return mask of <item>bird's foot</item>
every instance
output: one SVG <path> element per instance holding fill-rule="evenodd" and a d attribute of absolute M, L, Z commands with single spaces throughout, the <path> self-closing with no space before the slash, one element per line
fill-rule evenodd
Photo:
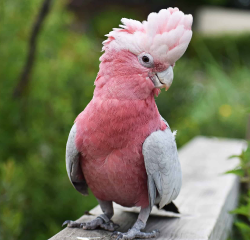
<path fill-rule="evenodd" d="M 62 227 L 63 226 L 67 224 L 67 227 L 74 228 L 81 228 L 87 230 L 91 230 L 99 228 L 101 228 L 108 231 L 115 231 L 118 227 L 119 229 L 119 225 L 114 223 L 113 221 L 109 219 L 105 216 L 102 215 L 89 222 L 80 223 L 69 220 L 67 220 L 63 223 Z"/>
<path fill-rule="evenodd" d="M 115 232 L 110 236 L 115 237 L 116 237 L 116 240 L 131 240 L 136 238 L 145 239 L 153 238 L 158 236 L 160 232 L 157 230 L 153 230 L 153 231 L 148 233 L 142 232 L 139 229 L 133 228 L 126 233 L 122 233 L 117 231 Z"/>

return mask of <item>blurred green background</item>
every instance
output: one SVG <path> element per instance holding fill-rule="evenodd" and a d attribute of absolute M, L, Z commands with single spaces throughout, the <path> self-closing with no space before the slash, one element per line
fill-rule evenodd
<path fill-rule="evenodd" d="M 91 99 L 94 88 L 93 84 L 98 71 L 101 43 L 105 39 L 103 35 L 108 33 L 113 27 L 117 27 L 122 16 L 144 20 L 148 13 L 170 5 L 161 1 L 152 2 L 146 7 L 138 9 L 138 6 L 123 5 L 122 1 L 112 6 L 112 1 L 96 13 L 81 18 L 82 14 L 72 2 L 66 1 L 54 1 L 39 36 L 37 53 L 31 79 L 27 91 L 19 98 L 13 98 L 13 92 L 18 83 L 28 50 L 28 41 L 33 24 L 43 0 L 2 0 L 0 4 L 0 149 L 0 240 L 28 239 L 39 240 L 47 239 L 60 231 L 62 222 L 67 219 L 76 219 L 97 204 L 93 196 L 83 197 L 70 185 L 65 168 L 65 146 L 70 129 L 76 117 L 85 107 Z M 250 108 L 250 34 L 224 35 L 209 37 L 194 31 L 194 36 L 186 53 L 175 65 L 175 78 L 169 92 L 162 92 L 156 100 L 161 114 L 169 123 L 172 129 L 178 129 L 177 141 L 179 148 L 196 135 L 201 135 L 234 138 L 246 138 L 246 125 Z M 192 13 L 198 1 L 192 1 L 192 5 L 186 6 L 184 1 L 174 5 Z M 202 3 L 231 6 L 231 2 L 213 0 Z M 98 6 L 98 2 L 93 5 Z"/>

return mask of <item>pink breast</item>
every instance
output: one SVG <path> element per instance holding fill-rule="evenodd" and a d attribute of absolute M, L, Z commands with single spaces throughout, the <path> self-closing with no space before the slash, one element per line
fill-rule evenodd
<path fill-rule="evenodd" d="M 82 152 L 82 158 L 81 163 L 83 172 L 89 187 L 95 196 L 102 200 L 113 201 L 124 206 L 139 206 L 146 207 L 148 204 L 147 177 L 142 152 L 142 145 L 148 135 L 152 132 L 161 129 L 162 125 L 159 113 L 153 98 L 142 100 L 124 101 L 117 106 L 116 100 L 103 100 L 94 98 L 82 113 L 76 119 L 77 130 L 76 143 L 78 150 Z"/>
<path fill-rule="evenodd" d="M 139 154 L 132 155 L 132 151 L 128 151 L 131 149 L 124 149 L 120 150 L 115 150 L 103 161 L 96 161 L 92 159 L 83 159 L 82 164 L 82 168 L 88 184 L 91 190 L 95 196 L 99 199 L 109 201 L 113 201 L 121 205 L 129 207 L 136 205 L 146 207 L 148 204 L 147 177 L 142 156 Z M 101 165 L 96 163 L 101 162 Z"/>

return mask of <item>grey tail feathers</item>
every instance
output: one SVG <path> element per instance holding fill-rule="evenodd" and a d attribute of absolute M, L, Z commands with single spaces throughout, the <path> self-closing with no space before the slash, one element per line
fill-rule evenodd
<path fill-rule="evenodd" d="M 180 213 L 176 205 L 172 202 L 168 203 L 170 204 L 165 205 L 162 209 L 165 209 L 163 210 L 176 213 Z M 156 205 L 159 210 L 159 204 Z"/>

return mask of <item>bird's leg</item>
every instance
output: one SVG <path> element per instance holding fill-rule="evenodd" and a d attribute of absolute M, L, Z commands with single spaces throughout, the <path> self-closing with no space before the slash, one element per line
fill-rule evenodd
<path fill-rule="evenodd" d="M 115 224 L 111 219 L 114 213 L 113 209 L 113 205 L 111 201 L 104 201 L 97 199 L 99 203 L 104 214 L 102 214 L 93 220 L 89 222 L 81 223 L 76 222 L 69 220 L 65 221 L 63 224 L 63 225 L 67 224 L 68 227 L 75 228 L 92 229 L 101 228 L 109 231 L 113 231 L 119 227 L 119 225 Z"/>
<path fill-rule="evenodd" d="M 144 229 L 146 225 L 147 220 L 151 211 L 150 206 L 146 208 L 142 208 L 140 212 L 137 220 L 133 226 L 127 233 L 115 232 L 111 235 L 116 237 L 116 240 L 131 240 L 136 238 L 145 239 L 152 238 L 156 237 L 159 233 L 159 231 L 157 230 L 152 230 L 154 231 L 147 233 L 139 231 L 143 229 Z"/>

